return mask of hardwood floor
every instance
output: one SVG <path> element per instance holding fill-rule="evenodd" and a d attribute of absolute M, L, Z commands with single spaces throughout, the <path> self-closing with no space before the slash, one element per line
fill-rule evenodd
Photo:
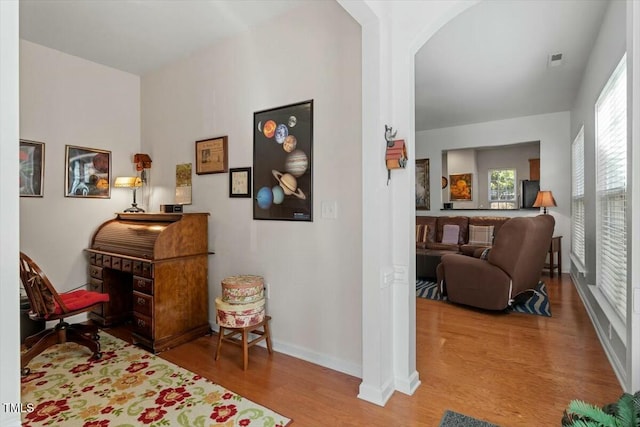
<path fill-rule="evenodd" d="M 545 275 L 543 279 L 548 285 L 552 314 L 551 318 L 524 314 L 492 314 L 450 304 L 417 298 L 417 366 L 422 384 L 411 397 L 397 392 L 383 408 L 357 398 L 360 379 L 337 372 L 275 352 L 270 358 L 263 347 L 254 347 L 250 350 L 249 367 L 243 372 L 241 348 L 225 344 L 219 362 L 214 360 L 216 336 L 204 337 L 159 354 L 163 358 L 169 360 L 294 420 L 293 426 L 437 426 L 445 410 L 450 409 L 506 427 L 511 426 L 559 426 L 564 409 L 571 400 L 577 398 L 599 405 L 615 401 L 622 394 L 622 390 L 606 357 L 580 299 L 568 275 L 552 279 Z M 128 331 L 118 327 L 111 332 L 126 339 Z"/>

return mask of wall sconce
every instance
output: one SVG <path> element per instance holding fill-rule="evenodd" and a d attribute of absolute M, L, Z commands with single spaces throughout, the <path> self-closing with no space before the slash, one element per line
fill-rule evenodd
<path fill-rule="evenodd" d="M 532 207 L 538 207 L 536 208 L 542 207 L 544 208 L 543 213 L 547 215 L 547 207 L 556 207 L 557 205 L 551 191 L 538 191 L 536 199 Z"/>
<path fill-rule="evenodd" d="M 123 211 L 126 212 L 132 212 L 136 213 L 145 212 L 142 208 L 137 207 L 136 198 L 136 192 L 137 188 L 142 187 L 142 181 L 140 177 L 118 177 L 115 179 L 114 186 L 116 188 L 131 188 L 133 191 L 133 200 L 132 207 L 129 208 Z"/>

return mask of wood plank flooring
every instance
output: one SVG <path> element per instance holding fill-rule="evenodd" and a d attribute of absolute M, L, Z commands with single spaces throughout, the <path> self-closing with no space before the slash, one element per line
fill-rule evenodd
<path fill-rule="evenodd" d="M 563 411 L 571 400 L 577 398 L 600 405 L 615 401 L 622 394 L 622 390 L 602 348 L 580 299 L 568 275 L 553 278 L 543 277 L 549 290 L 552 318 L 523 314 L 492 314 L 450 304 L 417 298 L 417 367 L 422 384 L 412 397 L 396 392 L 384 408 L 357 398 L 360 379 L 340 373 L 275 352 L 271 357 L 263 347 L 253 347 L 250 351 L 248 371 L 243 371 L 241 348 L 225 344 L 219 361 L 215 362 L 216 336 L 203 337 L 160 354 L 162 358 L 169 360 L 294 420 L 293 426 L 437 426 L 445 410 L 450 409 L 506 427 L 513 426 L 559 426 Z M 114 334 L 127 339 L 128 331 L 121 327 L 110 330 Z"/>

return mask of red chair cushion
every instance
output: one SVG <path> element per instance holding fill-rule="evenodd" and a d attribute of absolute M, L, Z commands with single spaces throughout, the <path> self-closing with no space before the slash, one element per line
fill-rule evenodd
<path fill-rule="evenodd" d="M 109 296 L 110 295 L 81 289 L 66 293 L 59 294 L 68 310 L 75 311 L 84 309 L 98 303 L 109 301 Z M 63 313 L 62 309 L 56 301 L 54 314 L 61 314 Z"/>

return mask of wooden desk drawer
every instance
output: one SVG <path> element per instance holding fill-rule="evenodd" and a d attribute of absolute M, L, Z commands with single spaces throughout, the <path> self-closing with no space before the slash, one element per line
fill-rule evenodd
<path fill-rule="evenodd" d="M 90 265 L 89 268 L 89 272 L 90 276 L 94 278 L 101 279 L 103 278 L 103 268 L 96 265 Z"/>
<path fill-rule="evenodd" d="M 152 316 L 153 308 L 153 296 L 133 291 L 133 310 L 135 314 L 141 314 L 147 316 Z"/>
<path fill-rule="evenodd" d="M 103 255 L 101 254 L 95 254 L 95 265 L 100 266 L 102 266 L 103 260 Z"/>
<path fill-rule="evenodd" d="M 149 295 L 153 295 L 153 280 L 138 276 L 133 276 L 133 287 L 135 291 L 138 291 Z"/>
<path fill-rule="evenodd" d="M 89 290 L 94 292 L 98 292 L 102 293 L 103 291 L 103 282 L 102 280 L 91 277 L 89 283 Z"/>
<path fill-rule="evenodd" d="M 109 255 L 103 255 L 102 264 L 103 267 L 107 268 L 111 268 L 111 261 L 112 257 Z"/>
<path fill-rule="evenodd" d="M 92 252 L 90 252 L 89 256 L 90 264 L 95 264 L 96 258 L 96 254 Z"/>
<path fill-rule="evenodd" d="M 133 323 L 134 331 L 139 334 L 145 337 L 152 338 L 153 336 L 153 327 L 152 320 L 150 317 L 134 312 L 134 319 Z"/>
<path fill-rule="evenodd" d="M 122 259 L 121 266 L 122 271 L 128 272 L 132 272 L 132 269 L 133 261 L 129 259 Z"/>
<path fill-rule="evenodd" d="M 111 257 L 111 268 L 115 270 L 121 270 L 121 265 L 122 259 L 118 257 Z"/>

